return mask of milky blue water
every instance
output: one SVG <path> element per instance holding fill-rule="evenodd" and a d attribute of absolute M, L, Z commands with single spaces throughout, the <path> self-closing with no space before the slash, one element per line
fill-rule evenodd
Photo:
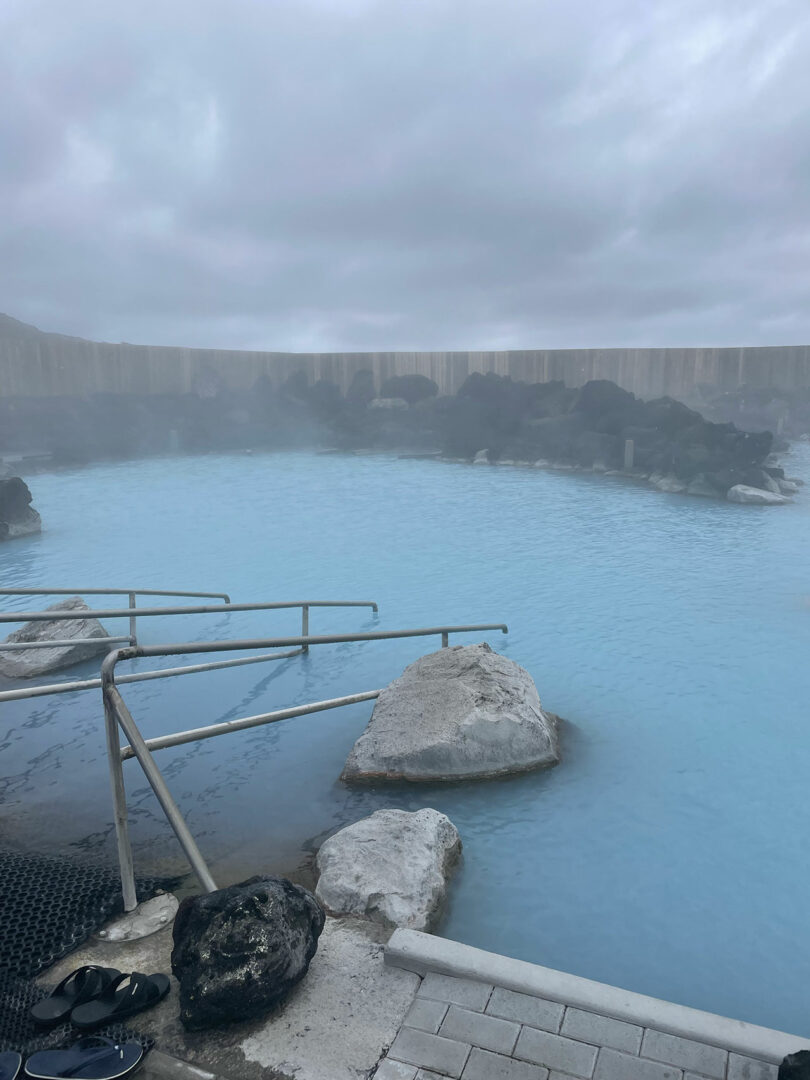
<path fill-rule="evenodd" d="M 510 635 L 491 634 L 490 643 L 530 670 L 545 705 L 566 719 L 560 767 L 495 782 L 351 789 L 337 781 L 346 754 L 370 717 L 370 703 L 159 753 L 159 762 L 204 852 L 222 883 L 261 869 L 290 869 L 329 832 L 382 806 L 435 807 L 449 814 L 464 838 L 464 858 L 440 933 L 474 945 L 715 1012 L 810 1035 L 810 734 L 807 708 L 810 697 L 810 486 L 790 508 L 762 509 L 663 495 L 605 477 L 386 458 L 298 454 L 173 457 L 32 477 L 45 532 L 0 547 L 0 578 L 6 584 L 104 584 L 229 590 L 234 599 L 370 598 L 380 602 L 379 620 L 362 611 L 314 611 L 311 632 L 506 620 Z M 0 705 L 0 830 L 42 850 L 111 851 L 111 819 L 99 692 Z M 384 685 L 433 644 L 417 640 L 314 648 L 306 659 L 124 687 L 125 697 L 146 736 Z M 142 642 L 296 633 L 296 614 L 253 614 L 141 620 Z M 126 765 L 137 868 L 172 866 L 177 848 L 136 764 Z M 786 461 L 788 472 L 810 478 L 810 447 L 800 445 Z M 98 665 L 90 662 L 67 677 L 90 676 Z"/>

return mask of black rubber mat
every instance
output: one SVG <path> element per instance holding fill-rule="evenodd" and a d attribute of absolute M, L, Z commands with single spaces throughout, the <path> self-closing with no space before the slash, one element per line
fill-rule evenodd
<path fill-rule="evenodd" d="M 83 1035 L 67 1023 L 45 1032 L 36 1028 L 28 1013 L 31 1005 L 49 994 L 49 988 L 37 985 L 33 980 L 40 973 L 85 942 L 110 919 L 124 911 L 118 869 L 56 857 L 0 850 L 0 1051 L 15 1050 L 26 1056 L 38 1050 L 61 1047 L 74 1042 Z M 154 1042 L 121 1025 L 111 1025 L 96 1032 L 117 1041 L 138 1041 L 148 1051 Z M 137 883 L 137 895 L 142 901 L 174 885 L 170 880 L 140 879 Z"/>
<path fill-rule="evenodd" d="M 84 942 L 110 919 L 123 912 L 120 879 L 117 869 L 55 857 L 0 850 L 0 972 L 27 978 L 35 976 Z M 137 881 L 138 899 L 146 899 L 172 883 L 153 879 Z"/>

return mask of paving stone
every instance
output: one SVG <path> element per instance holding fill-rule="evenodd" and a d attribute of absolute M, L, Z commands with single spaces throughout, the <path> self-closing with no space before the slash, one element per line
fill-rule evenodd
<path fill-rule="evenodd" d="M 479 1049 L 473 1048 L 462 1076 L 462 1080 L 547 1080 L 548 1070 L 533 1064 Z"/>
<path fill-rule="evenodd" d="M 577 1077 L 591 1078 L 598 1048 L 557 1035 L 527 1027 L 523 1027 L 513 1054 L 517 1057 L 567 1073 Z"/>
<path fill-rule="evenodd" d="M 418 997 L 425 997 L 458 1005 L 477 1011 L 483 1011 L 493 989 L 492 985 L 481 983 L 471 980 L 452 977 L 430 972 L 424 978 L 418 992 Z"/>
<path fill-rule="evenodd" d="M 424 998 L 416 997 L 404 1021 L 404 1025 L 433 1033 L 437 1032 L 448 1010 L 447 1003 Z"/>
<path fill-rule="evenodd" d="M 582 1041 L 634 1054 L 638 1054 L 642 1039 L 643 1031 L 641 1027 L 592 1013 L 569 1007 L 566 1011 L 560 1034 Z"/>
<path fill-rule="evenodd" d="M 416 1075 L 416 1080 L 446 1080 L 446 1076 L 430 1071 L 420 1069 Z"/>
<path fill-rule="evenodd" d="M 445 1037 L 503 1054 L 511 1054 L 520 1032 L 520 1024 L 463 1009 L 453 1004 L 449 1009 L 440 1029 L 440 1034 Z"/>
<path fill-rule="evenodd" d="M 729 1053 L 728 1080 L 777 1080 L 778 1072 L 778 1066 L 737 1054 Z"/>
<path fill-rule="evenodd" d="M 599 1053 L 594 1080 L 682 1080 L 683 1074 L 681 1070 L 672 1066 L 633 1056 L 609 1049 L 602 1049 Z"/>
<path fill-rule="evenodd" d="M 450 1077 L 459 1078 L 471 1049 L 470 1045 L 411 1028 L 402 1028 L 391 1046 L 390 1056 L 395 1059 L 430 1070 L 435 1070 Z"/>
<path fill-rule="evenodd" d="M 719 1048 L 649 1029 L 645 1033 L 641 1050 L 641 1056 L 663 1062 L 698 1073 L 703 1076 L 721 1080 L 725 1077 L 728 1060 L 728 1052 Z"/>
<path fill-rule="evenodd" d="M 557 1033 L 565 1010 L 563 1005 L 540 998 L 495 986 L 486 1008 L 485 1013 L 551 1032 Z"/>
<path fill-rule="evenodd" d="M 416 1067 L 385 1058 L 379 1066 L 375 1074 L 375 1080 L 416 1080 L 417 1074 Z"/>

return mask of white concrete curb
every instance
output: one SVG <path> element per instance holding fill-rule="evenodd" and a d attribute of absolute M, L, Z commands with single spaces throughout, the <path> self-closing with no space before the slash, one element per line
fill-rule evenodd
<path fill-rule="evenodd" d="M 489 983 L 710 1045 L 729 1050 L 734 1053 L 777 1064 L 788 1054 L 810 1047 L 808 1039 L 686 1007 L 475 948 L 450 940 L 416 931 L 396 929 L 386 947 L 385 963 L 424 975 L 432 972 Z"/>

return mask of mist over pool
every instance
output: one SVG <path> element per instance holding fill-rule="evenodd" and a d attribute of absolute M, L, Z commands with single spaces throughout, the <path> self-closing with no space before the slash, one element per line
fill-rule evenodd
<path fill-rule="evenodd" d="M 312 633 L 505 621 L 510 633 L 486 635 L 491 646 L 529 669 L 545 706 L 563 717 L 562 764 L 555 769 L 484 783 L 348 787 L 337 780 L 349 749 L 368 721 L 372 706 L 365 704 L 160 752 L 159 764 L 220 884 L 256 871 L 292 868 L 330 832 L 380 807 L 435 807 L 451 816 L 464 841 L 464 856 L 440 933 L 474 945 L 691 1006 L 809 1035 L 807 923 L 810 743 L 805 718 L 810 682 L 809 500 L 772 510 L 660 494 L 617 479 L 520 468 L 487 468 L 385 457 L 279 453 L 171 457 L 39 475 L 34 483 L 45 532 L 0 548 L 0 579 L 7 585 L 101 585 L 229 591 L 233 600 L 370 599 L 381 604 L 377 620 L 363 610 L 313 610 Z M 0 823 L 29 846 L 115 857 L 100 692 L 5 703 L 0 720 L 5 769 L 0 786 Z M 124 696 L 145 737 L 384 685 L 440 641 L 416 639 L 321 647 L 289 661 L 125 687 Z M 295 634 L 298 614 L 264 612 L 140 620 L 141 643 Z M 136 866 L 141 873 L 181 865 L 173 837 L 139 769 L 126 765 Z M 810 447 L 800 443 L 785 459 L 786 472 L 810 480 Z M 98 668 L 91 662 L 63 677 L 90 677 Z M 30 598 L 15 599 L 19 610 L 35 608 Z"/>

